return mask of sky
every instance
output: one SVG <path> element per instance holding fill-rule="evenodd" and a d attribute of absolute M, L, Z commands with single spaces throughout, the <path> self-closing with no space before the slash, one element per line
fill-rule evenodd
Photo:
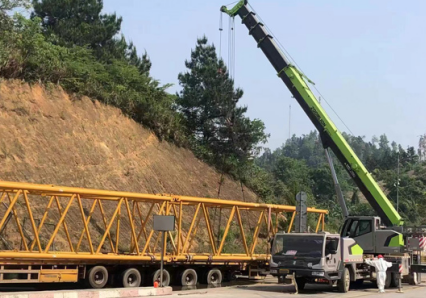
<path fill-rule="evenodd" d="M 248 0 L 251 5 L 303 71 L 314 83 L 323 96 L 322 104 L 340 130 L 370 139 L 385 133 L 390 141 L 394 140 L 404 147 L 413 146 L 417 148 L 419 137 L 426 133 L 426 109 L 425 90 L 426 48 L 424 12 L 426 8 L 426 1 L 419 0 L 401 1 L 397 0 L 353 1 L 329 0 Z M 122 32 L 128 40 L 132 40 L 141 54 L 146 49 L 153 65 L 151 75 L 162 82 L 175 84 L 168 91 L 174 93 L 180 90 L 177 74 L 186 70 L 184 63 L 189 58 L 198 38 L 204 35 L 215 45 L 226 63 L 228 59 L 228 17 L 223 15 L 222 39 L 219 32 L 220 8 L 224 0 L 164 0 L 160 1 L 124 0 L 104 0 L 104 11 L 108 13 L 114 12 L 123 17 Z M 299 135 L 307 134 L 315 128 L 276 73 L 245 27 L 238 16 L 235 20 L 235 86 L 243 89 L 244 95 L 239 103 L 248 107 L 248 117 L 262 120 L 265 124 L 267 133 L 271 134 L 267 146 L 273 149 L 281 146 L 291 134 Z M 337 115 L 326 104 L 330 105 Z"/>

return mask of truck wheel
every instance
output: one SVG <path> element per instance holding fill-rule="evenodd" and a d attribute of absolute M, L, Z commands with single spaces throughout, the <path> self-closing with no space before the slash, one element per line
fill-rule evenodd
<path fill-rule="evenodd" d="M 349 291 L 350 283 L 350 274 L 349 269 L 345 267 L 341 278 L 337 283 L 338 289 L 340 292 L 345 293 Z"/>
<path fill-rule="evenodd" d="M 222 282 L 222 274 L 220 270 L 216 268 L 210 269 L 207 275 L 207 284 L 210 285 L 220 285 Z"/>
<path fill-rule="evenodd" d="M 165 269 L 163 269 L 163 286 L 165 287 L 170 285 L 170 273 Z M 154 272 L 153 277 L 152 283 L 153 285 L 156 280 L 160 281 L 160 274 L 161 270 L 159 269 Z"/>
<path fill-rule="evenodd" d="M 384 284 L 385 289 L 386 289 L 390 288 L 391 284 L 392 275 L 391 272 L 386 272 L 386 276 L 385 285 Z"/>
<path fill-rule="evenodd" d="M 421 282 L 418 277 L 419 277 L 417 273 L 418 272 L 413 272 L 411 273 L 410 273 L 409 277 L 408 281 L 409 279 L 409 284 L 412 285 L 419 285 Z"/>
<path fill-rule="evenodd" d="M 300 278 L 296 278 L 296 282 L 298 290 L 304 290 L 306 283 L 306 279 L 302 277 L 303 278 L 298 277 Z"/>
<path fill-rule="evenodd" d="M 197 283 L 198 277 L 196 271 L 193 269 L 187 268 L 189 269 L 184 270 L 181 275 L 181 285 L 184 286 L 195 286 Z"/>
<path fill-rule="evenodd" d="M 121 275 L 121 282 L 124 288 L 125 287 L 139 287 L 142 279 L 139 270 L 138 270 L 134 268 L 131 268 L 124 270 L 122 274 Z"/>
<path fill-rule="evenodd" d="M 398 287 L 399 279 L 399 275 L 395 273 L 391 273 L 391 280 L 390 285 L 393 289 L 394 288 Z"/>
<path fill-rule="evenodd" d="M 91 287 L 97 289 L 102 288 L 107 284 L 108 280 L 108 273 L 107 269 L 103 266 L 96 266 L 91 268 L 90 268 L 87 274 L 86 279 L 86 283 Z"/>

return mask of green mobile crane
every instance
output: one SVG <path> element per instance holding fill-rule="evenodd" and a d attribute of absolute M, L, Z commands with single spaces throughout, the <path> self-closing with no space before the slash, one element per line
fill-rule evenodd
<path fill-rule="evenodd" d="M 272 65 L 277 73 L 319 132 L 323 146 L 326 151 L 338 197 L 345 219 L 339 235 L 326 233 L 322 234 L 293 234 L 278 233 L 275 238 L 272 252 L 271 271 L 273 275 L 282 276 L 288 274 L 295 274 L 299 287 L 303 287 L 306 282 L 314 282 L 323 281 L 335 284 L 344 292 L 348 290 L 350 282 L 376 279 L 374 270 L 364 262 L 364 257 L 373 257 L 379 254 L 385 255 L 386 259 L 395 263 L 394 269 L 389 271 L 387 286 L 396 285 L 398 274 L 397 268 L 402 264 L 402 275 L 411 283 L 416 284 L 420 282 L 417 273 L 426 271 L 423 266 L 413 264 L 419 262 L 420 258 L 414 259 L 420 250 L 418 237 L 422 237 L 426 232 L 426 227 L 404 228 L 402 218 L 342 135 L 336 127 L 308 86 L 309 79 L 287 59 L 256 15 L 249 6 L 247 0 L 241 0 L 233 8 L 229 9 L 225 6 L 221 6 L 221 11 L 231 17 L 240 16 L 244 25 L 248 28 L 249 32 Z M 337 180 L 328 150 L 334 153 L 361 191 L 378 216 L 349 216 Z"/>

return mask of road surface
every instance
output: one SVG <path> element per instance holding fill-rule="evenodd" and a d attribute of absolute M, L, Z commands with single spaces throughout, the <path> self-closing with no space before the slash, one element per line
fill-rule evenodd
<path fill-rule="evenodd" d="M 226 287 L 177 291 L 173 292 L 172 297 L 190 298 L 201 297 L 207 298 L 211 297 L 226 298 L 255 298 L 259 297 L 272 298 L 276 297 L 283 298 L 295 298 L 293 286 L 282 285 L 278 285 L 276 279 L 268 278 L 263 282 L 259 282 L 254 284 L 242 285 L 238 285 Z M 362 286 L 352 290 L 347 293 L 343 294 L 332 288 L 326 285 L 307 285 L 305 290 L 299 292 L 298 297 L 311 297 L 313 296 L 321 298 L 336 298 L 340 297 L 351 298 L 359 297 L 372 298 L 378 295 L 388 298 L 398 297 L 413 298 L 426 297 L 426 285 L 414 286 L 410 286 L 407 284 L 403 284 L 403 293 L 397 293 L 397 289 L 387 289 L 385 294 L 379 294 L 377 289 L 371 282 L 367 282 Z"/>

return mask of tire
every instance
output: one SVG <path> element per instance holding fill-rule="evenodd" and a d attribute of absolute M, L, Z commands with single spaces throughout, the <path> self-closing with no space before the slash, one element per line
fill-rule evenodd
<path fill-rule="evenodd" d="M 223 275 L 223 279 L 222 282 L 231 282 L 235 280 L 236 280 L 236 275 L 235 271 L 226 271 L 226 272 L 221 275 Z"/>
<path fill-rule="evenodd" d="M 395 273 L 391 273 L 391 280 L 390 287 L 394 288 L 398 287 L 399 279 L 399 274 Z"/>
<path fill-rule="evenodd" d="M 141 284 L 142 278 L 140 273 L 139 270 L 138 270 L 134 268 L 130 268 L 125 270 L 124 270 L 122 274 L 121 275 L 121 282 L 122 286 L 126 288 L 129 287 L 139 287 Z"/>
<path fill-rule="evenodd" d="M 210 285 L 220 285 L 222 282 L 222 274 L 220 270 L 216 268 L 212 268 L 214 269 L 209 270 L 207 276 L 207 284 Z"/>
<path fill-rule="evenodd" d="M 350 283 L 350 273 L 348 268 L 346 267 L 345 267 L 341 278 L 342 279 L 338 280 L 337 284 L 339 292 L 343 293 L 347 293 L 349 291 Z"/>
<path fill-rule="evenodd" d="M 410 272 L 409 279 L 409 284 L 412 285 L 418 285 L 422 282 L 419 279 L 419 277 L 417 273 L 416 272 L 412 272 L 411 274 Z"/>
<path fill-rule="evenodd" d="M 170 285 L 170 273 L 165 269 L 163 269 L 163 286 L 166 287 Z M 156 280 L 160 280 L 160 269 L 159 269 L 155 271 L 152 276 L 152 286 Z"/>
<path fill-rule="evenodd" d="M 86 276 L 86 284 L 91 287 L 97 289 L 104 288 L 108 281 L 108 273 L 107 269 L 103 266 L 96 266 L 91 268 L 90 268 Z"/>
<path fill-rule="evenodd" d="M 386 278 L 384 287 L 385 289 L 389 289 L 391 286 L 392 276 L 391 272 L 386 272 Z"/>
<path fill-rule="evenodd" d="M 193 269 L 187 268 L 189 269 L 184 270 L 181 275 L 181 285 L 184 286 L 196 286 L 198 279 L 198 277 L 196 271 Z"/>
<path fill-rule="evenodd" d="M 296 278 L 296 282 L 298 290 L 304 290 L 306 283 L 306 279 L 304 278 Z"/>

